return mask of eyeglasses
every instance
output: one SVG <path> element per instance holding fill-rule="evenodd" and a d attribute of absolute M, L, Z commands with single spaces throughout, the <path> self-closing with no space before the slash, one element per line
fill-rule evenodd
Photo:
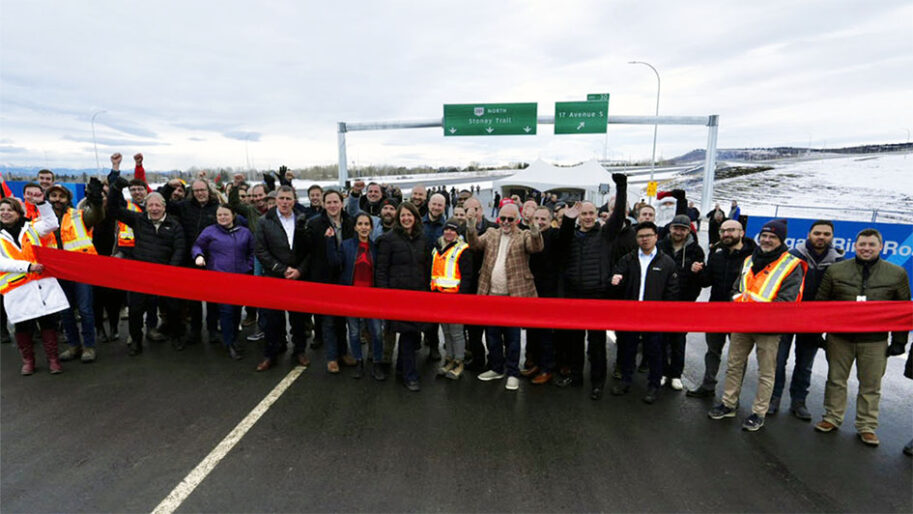
<path fill-rule="evenodd" d="M 499 219 L 501 223 L 513 223 L 516 219 L 515 217 L 505 216 L 500 216 Z"/>

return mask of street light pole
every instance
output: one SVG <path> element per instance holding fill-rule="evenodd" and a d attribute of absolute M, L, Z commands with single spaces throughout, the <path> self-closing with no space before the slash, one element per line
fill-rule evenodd
<path fill-rule="evenodd" d="M 655 73 L 657 80 L 656 108 L 655 115 L 658 119 L 660 92 L 660 77 L 658 72 L 654 66 L 646 62 L 640 61 L 629 61 L 629 64 L 642 64 L 647 66 Z M 655 155 L 658 125 L 654 123 L 653 151 L 652 149 L 652 162 L 650 176 L 650 181 L 654 181 L 654 176 L 656 160 Z"/>
<path fill-rule="evenodd" d="M 101 171 L 99 159 L 97 149 L 97 145 L 95 131 L 95 127 L 94 125 L 96 116 L 107 112 L 104 110 L 99 110 L 92 114 L 91 120 L 93 143 L 96 161 L 97 170 Z"/>

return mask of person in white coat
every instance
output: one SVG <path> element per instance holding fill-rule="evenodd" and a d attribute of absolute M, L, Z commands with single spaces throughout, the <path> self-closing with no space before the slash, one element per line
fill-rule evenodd
<path fill-rule="evenodd" d="M 23 361 L 21 375 L 31 375 L 35 370 L 35 360 L 32 335 L 37 325 L 41 330 L 41 336 L 51 374 L 63 372 L 58 357 L 56 328 L 58 313 L 70 307 L 65 295 L 57 280 L 44 274 L 44 266 L 37 262 L 35 248 L 39 246 L 57 246 L 53 234 L 59 225 L 51 204 L 42 200 L 37 206 L 39 215 L 34 221 L 26 220 L 23 207 L 17 199 L 7 197 L 0 200 L 0 291 L 4 298 L 3 304 L 7 318 L 15 327 L 15 336 Z"/>

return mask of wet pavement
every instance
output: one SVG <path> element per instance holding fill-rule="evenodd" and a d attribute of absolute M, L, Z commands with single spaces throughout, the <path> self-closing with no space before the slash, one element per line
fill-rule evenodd
<path fill-rule="evenodd" d="M 759 433 L 741 432 L 739 423 L 749 412 L 756 385 L 756 363 L 751 358 L 738 418 L 712 422 L 705 414 L 712 402 L 665 389 L 656 405 L 642 403 L 646 375 L 638 375 L 630 395 L 589 400 L 589 387 L 562 389 L 523 382 L 518 392 L 505 391 L 503 381 L 482 383 L 469 373 L 457 382 L 435 377 L 436 366 L 426 361 L 427 349 L 421 351 L 422 392 L 413 394 L 394 381 L 352 380 L 350 368 L 335 376 L 324 372 L 323 349 L 309 351 L 314 364 L 300 376 L 178 508 L 178 512 L 387 512 L 410 511 L 465 512 L 591 512 L 595 511 L 702 512 L 909 512 L 913 511 L 912 461 L 900 451 L 913 435 L 913 382 L 902 377 L 903 358 L 890 358 L 881 403 L 880 449 L 865 447 L 853 431 L 854 397 L 850 397 L 847 421 L 838 433 L 822 434 L 785 412 L 769 418 Z M 99 344 L 98 363 L 66 362 L 63 375 L 49 375 L 42 351 L 38 351 L 39 372 L 29 378 L 18 375 L 20 363 L 14 344 L 0 346 L 0 509 L 4 512 L 150 512 L 291 370 L 287 353 L 281 365 L 265 373 L 254 373 L 260 350 L 251 342 L 242 361 L 231 361 L 219 345 L 198 344 L 178 353 L 166 344 L 149 343 L 141 357 L 128 358 L 123 341 Z M 684 382 L 690 388 L 703 373 L 703 334 L 689 335 Z M 826 362 L 819 352 L 808 405 L 817 422 L 821 414 Z M 615 347 L 610 342 L 609 361 L 614 362 Z"/>

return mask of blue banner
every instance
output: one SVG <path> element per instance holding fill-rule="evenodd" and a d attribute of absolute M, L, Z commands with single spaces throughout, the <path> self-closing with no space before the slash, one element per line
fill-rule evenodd
<path fill-rule="evenodd" d="M 73 206 L 75 207 L 85 196 L 85 183 L 73 183 L 55 182 L 55 184 L 64 186 L 73 193 Z M 6 183 L 15 197 L 22 199 L 23 197 L 23 188 L 29 182 L 25 181 L 6 181 Z"/>
<path fill-rule="evenodd" d="M 881 256 L 886 261 L 905 268 L 913 288 L 913 225 L 849 221 L 834 221 L 834 247 L 845 251 L 847 258 L 854 258 L 854 245 L 856 234 L 865 228 L 874 228 L 882 234 L 884 245 Z M 799 218 L 779 218 L 759 216 L 749 216 L 746 228 L 746 235 L 757 241 L 760 230 L 764 224 L 773 219 L 785 219 L 788 227 L 786 245 L 791 249 L 796 246 L 805 244 L 806 238 L 814 220 Z"/>

